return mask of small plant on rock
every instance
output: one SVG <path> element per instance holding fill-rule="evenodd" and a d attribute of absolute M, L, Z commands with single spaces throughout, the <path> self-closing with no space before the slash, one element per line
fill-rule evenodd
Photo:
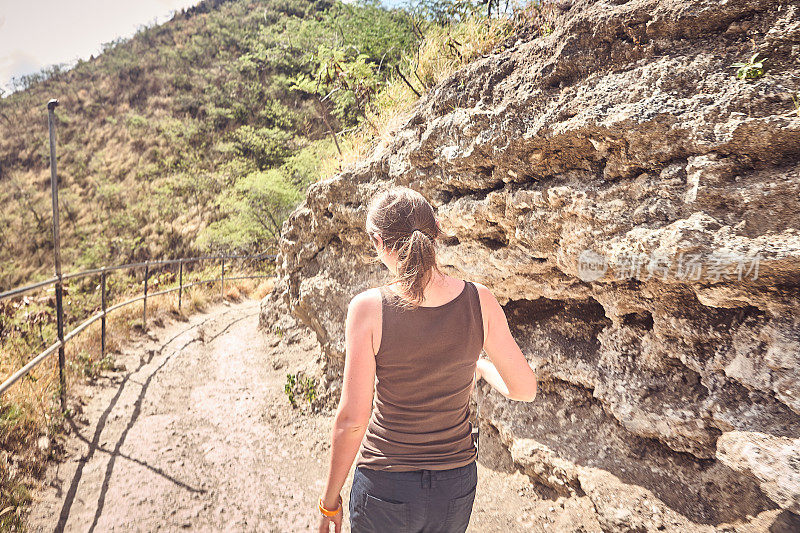
<path fill-rule="evenodd" d="M 301 397 L 311 405 L 312 405 L 317 396 L 316 386 L 316 382 L 313 378 L 302 376 L 299 374 L 287 374 L 287 380 L 284 387 L 284 391 L 293 407 L 297 407 L 297 397 Z"/>
<path fill-rule="evenodd" d="M 311 405 L 316 397 L 316 389 L 315 391 L 316 384 L 314 380 L 310 378 L 306 377 L 300 380 L 300 384 L 304 399 Z"/>
<path fill-rule="evenodd" d="M 287 380 L 284 389 L 284 391 L 293 407 L 296 407 L 296 402 L 294 392 L 294 388 L 296 383 L 296 379 L 295 375 L 287 374 Z"/>
<path fill-rule="evenodd" d="M 758 79 L 764 75 L 764 63 L 767 58 L 759 59 L 759 53 L 755 53 L 749 61 L 744 63 L 740 62 L 734 63 L 731 67 L 738 69 L 736 73 L 737 78 L 746 80 L 751 79 Z"/>

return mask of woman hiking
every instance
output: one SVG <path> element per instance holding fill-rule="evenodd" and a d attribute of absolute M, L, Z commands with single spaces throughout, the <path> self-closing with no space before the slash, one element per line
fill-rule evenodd
<path fill-rule="evenodd" d="M 354 460 L 358 455 L 349 500 L 350 525 L 353 533 L 441 533 L 464 532 L 469 524 L 477 483 L 477 450 L 472 439 L 469 400 L 477 379 L 482 378 L 510 400 L 533 401 L 537 391 L 537 379 L 510 332 L 503 308 L 484 285 L 447 276 L 439 270 L 436 254 L 437 240 L 444 235 L 430 203 L 419 193 L 406 187 L 392 187 L 373 198 L 368 207 L 366 229 L 379 259 L 395 276 L 389 284 L 357 294 L 348 305 L 345 331 L 346 349 L 342 392 L 333 427 L 330 465 L 326 485 L 318 503 L 321 514 L 318 531 L 327 533 L 332 522 L 340 533 L 343 513 L 341 491 Z M 478 359 L 482 348 L 490 359 Z"/>

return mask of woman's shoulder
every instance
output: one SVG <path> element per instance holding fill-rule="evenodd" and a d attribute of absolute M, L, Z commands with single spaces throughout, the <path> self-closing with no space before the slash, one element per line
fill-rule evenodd
<path fill-rule="evenodd" d="M 367 313 L 379 310 L 382 303 L 382 295 L 380 287 L 373 287 L 356 294 L 351 300 L 349 306 L 351 308 L 355 311 L 361 311 Z"/>
<path fill-rule="evenodd" d="M 489 288 L 483 284 L 473 281 L 468 282 L 473 284 L 482 298 L 491 297 L 492 294 Z"/>
<path fill-rule="evenodd" d="M 490 310 L 495 309 L 500 306 L 497 299 L 490 289 L 483 284 L 477 282 L 471 281 L 471 283 L 475 286 L 481 306 L 482 310 Z"/>

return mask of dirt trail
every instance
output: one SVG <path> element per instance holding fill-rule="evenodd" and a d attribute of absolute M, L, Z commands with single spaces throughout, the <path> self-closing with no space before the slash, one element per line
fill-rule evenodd
<path fill-rule="evenodd" d="M 155 329 L 130 346 L 116 360 L 126 369 L 106 373 L 95 385 L 83 387 L 83 412 L 75 417 L 62 462 L 49 468 L 28 520 L 31 531 L 167 531 L 182 530 L 213 531 L 309 531 L 317 524 L 316 498 L 322 489 L 327 466 L 332 413 L 292 408 L 283 391 L 287 373 L 314 366 L 321 355 L 314 337 L 306 330 L 287 331 L 280 337 L 258 329 L 258 302 L 248 301 L 237 304 L 216 306 L 185 321 Z M 479 463 L 479 486 L 470 531 L 552 531 L 564 509 L 556 502 L 539 500 L 525 476 L 512 470 L 495 472 Z M 531 519 L 543 505 L 556 514 L 551 520 Z M 349 481 L 342 494 L 349 494 Z"/>

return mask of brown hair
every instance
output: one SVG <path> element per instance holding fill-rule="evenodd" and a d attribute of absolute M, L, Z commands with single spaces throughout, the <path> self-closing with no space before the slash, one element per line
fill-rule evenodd
<path fill-rule="evenodd" d="M 366 225 L 367 232 L 379 234 L 386 249 L 398 252 L 397 276 L 388 284 L 396 284 L 400 287 L 399 293 L 403 295 L 398 303 L 402 308 L 417 308 L 424 298 L 424 289 L 432 278 L 434 270 L 441 275 L 436 256 L 437 240 L 444 235 L 437 225 L 434 210 L 428 201 L 418 192 L 406 187 L 394 186 L 376 195 L 369 203 Z"/>

